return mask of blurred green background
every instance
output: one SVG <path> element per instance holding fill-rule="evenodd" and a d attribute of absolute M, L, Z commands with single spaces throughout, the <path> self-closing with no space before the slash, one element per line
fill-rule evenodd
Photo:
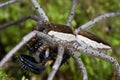
<path fill-rule="evenodd" d="M 104 13 L 112 12 L 116 12 L 120 11 L 120 1 L 118 0 L 78 0 L 77 5 L 75 12 L 75 16 L 72 22 L 72 28 L 76 28 L 90 20 Z M 105 53 L 117 59 L 120 64 L 120 35 L 120 17 L 113 17 L 115 18 L 110 18 L 106 20 L 100 22 L 94 25 L 89 31 L 100 36 L 102 38 L 109 42 L 112 45 L 113 51 L 112 53 Z M 20 42 L 23 36 L 31 31 L 32 31 L 35 26 L 36 22 L 30 19 L 26 21 L 19 24 L 10 26 L 10 27 L 3 30 L 0 30 L 0 61 L 5 55 L 8 51 L 9 51 L 16 45 Z M 49 68 L 45 71 L 39 75 L 35 75 L 31 73 L 27 74 L 25 74 L 23 70 L 20 67 L 17 62 L 17 56 L 19 56 L 22 52 L 22 54 L 26 54 L 27 52 L 25 48 L 23 47 L 13 56 L 11 60 L 10 60 L 5 64 L 4 68 L 0 69 L 0 80 L 29 80 L 27 79 L 34 80 L 46 80 L 47 77 L 51 69 Z M 89 80 L 115 80 L 116 71 L 113 65 L 103 60 L 86 55 L 80 55 L 80 56 L 84 63 L 88 73 Z M 50 21 L 55 23 L 64 24 L 65 24 L 71 7 L 72 0 L 38 0 L 39 3 L 46 13 L 49 18 Z M 23 16 L 31 15 L 32 14 L 37 15 L 37 13 L 33 7 L 29 0 L 23 0 L 22 2 L 16 3 L 3 8 L 0 8 L 0 25 L 2 25 L 9 22 L 20 19 Z M 54 80 L 82 80 L 82 77 L 81 72 L 77 66 L 72 58 L 70 58 L 67 64 L 65 64 L 60 68 L 55 77 Z M 1 3 L 8 1 L 9 0 L 0 0 L 0 4 Z"/>

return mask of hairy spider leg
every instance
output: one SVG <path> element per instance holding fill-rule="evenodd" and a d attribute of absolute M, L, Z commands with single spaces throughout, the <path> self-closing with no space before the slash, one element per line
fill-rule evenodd
<path fill-rule="evenodd" d="M 41 64 L 38 64 L 34 58 L 30 56 L 26 55 L 20 55 L 18 59 L 20 63 L 21 66 L 25 69 L 36 74 L 39 74 L 45 70 L 45 66 Z"/>

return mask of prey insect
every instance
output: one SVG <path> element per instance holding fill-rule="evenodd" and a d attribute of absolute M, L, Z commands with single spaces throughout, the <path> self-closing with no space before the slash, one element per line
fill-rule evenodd
<path fill-rule="evenodd" d="M 58 45 L 51 45 L 47 43 L 47 42 L 42 39 L 40 39 L 34 38 L 30 40 L 26 45 L 28 50 L 30 54 L 28 55 L 20 55 L 19 58 L 20 63 L 23 68 L 31 72 L 38 74 L 44 71 L 45 69 L 48 65 L 52 66 L 55 60 L 56 60 L 57 52 Z M 82 45 L 89 46 L 87 47 L 94 49 L 92 50 L 97 50 L 103 52 L 105 52 L 111 50 L 111 46 L 107 42 L 93 34 L 84 30 L 81 30 L 77 35 L 73 34 L 73 32 L 71 28 L 65 25 L 62 25 L 50 23 L 48 24 L 44 24 L 43 26 L 39 26 L 38 30 L 43 32 L 53 37 L 55 37 L 62 40 L 70 42 L 75 41 L 79 42 L 77 43 L 82 43 Z M 65 53 L 64 51 L 63 59 L 61 64 L 65 63 L 69 58 L 70 57 L 69 55 L 69 51 L 66 47 L 65 49 Z"/>

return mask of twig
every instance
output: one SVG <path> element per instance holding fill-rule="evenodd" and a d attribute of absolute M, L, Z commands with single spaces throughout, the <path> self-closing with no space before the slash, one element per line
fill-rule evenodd
<path fill-rule="evenodd" d="M 33 37 L 36 35 L 37 31 L 32 31 L 34 32 L 31 32 L 24 37 L 23 38 L 21 42 L 17 45 L 9 52 L 7 54 L 0 62 L 0 67 L 2 67 L 13 55 L 14 53 L 15 55 L 15 51 L 16 52 L 26 43 Z"/>
<path fill-rule="evenodd" d="M 12 25 L 17 24 L 23 22 L 28 19 L 32 19 L 38 22 L 39 20 L 39 18 L 37 16 L 33 15 L 28 15 L 30 16 L 25 16 L 18 20 L 14 21 L 4 24 L 1 26 L 0 25 L 0 30 L 7 28 Z"/>
<path fill-rule="evenodd" d="M 45 21 L 49 22 L 49 20 L 42 8 L 40 8 L 40 6 L 36 0 L 31 0 L 31 1 L 33 5 L 37 11 L 41 19 L 41 20 L 47 22 Z"/>
<path fill-rule="evenodd" d="M 64 46 L 63 45 L 59 45 L 58 50 L 58 55 L 56 60 L 52 68 L 52 70 L 50 74 L 49 75 L 47 80 L 53 80 L 54 77 L 61 63 L 63 57 L 64 51 Z"/>
<path fill-rule="evenodd" d="M 86 69 L 83 62 L 82 62 L 81 58 L 78 57 L 77 52 L 71 49 L 68 50 L 72 51 L 70 53 L 76 62 L 79 67 L 80 71 L 81 70 L 83 77 L 83 79 L 81 80 L 88 80 L 88 77 Z"/>
<path fill-rule="evenodd" d="M 74 17 L 75 9 L 77 2 L 77 0 L 73 0 L 72 2 L 72 6 L 68 17 L 66 25 L 70 26 L 73 18 Z"/>
<path fill-rule="evenodd" d="M 110 12 L 112 13 L 107 13 L 97 17 L 98 18 L 96 18 L 92 20 L 91 20 L 78 28 L 75 30 L 75 34 L 77 34 L 81 29 L 85 29 L 90 28 L 90 26 L 95 24 L 102 20 L 109 18 L 115 17 L 116 16 L 120 16 L 120 12 Z"/>
<path fill-rule="evenodd" d="M 23 0 L 10 0 L 10 1 L 0 4 L 0 8 L 7 6 L 14 3 L 22 1 Z"/>

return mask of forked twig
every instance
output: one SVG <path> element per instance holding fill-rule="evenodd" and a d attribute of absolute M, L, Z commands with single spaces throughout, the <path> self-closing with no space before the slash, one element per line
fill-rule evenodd
<path fill-rule="evenodd" d="M 18 44 L 9 52 L 7 54 L 1 61 L 0 63 L 0 67 L 2 67 L 13 55 L 14 54 L 25 44 L 32 38 L 36 35 L 37 31 L 32 31 L 34 32 L 31 32 L 25 36 L 23 38 L 21 42 L 18 43 L 20 44 Z"/>
<path fill-rule="evenodd" d="M 14 3 L 22 1 L 23 0 L 10 0 L 10 1 L 0 4 L 0 8 L 7 6 Z"/>
<path fill-rule="evenodd" d="M 116 16 L 120 16 L 120 12 L 110 12 L 112 13 L 108 13 L 101 15 L 94 19 L 89 21 L 89 22 L 86 23 L 81 26 L 75 30 L 75 34 L 77 34 L 81 29 L 85 29 L 90 28 L 90 26 L 95 24 L 102 20 L 109 18 L 115 17 Z"/>
<path fill-rule="evenodd" d="M 53 66 L 52 67 L 52 71 L 50 72 L 47 80 L 53 80 L 54 77 L 62 61 L 63 56 L 64 52 L 64 46 L 63 45 L 59 45 L 58 49 L 58 53 L 57 58 Z"/>
<path fill-rule="evenodd" d="M 73 0 L 72 3 L 71 9 L 69 14 L 68 17 L 66 24 L 66 25 L 70 26 L 74 16 L 76 6 L 77 2 L 77 0 Z"/>

